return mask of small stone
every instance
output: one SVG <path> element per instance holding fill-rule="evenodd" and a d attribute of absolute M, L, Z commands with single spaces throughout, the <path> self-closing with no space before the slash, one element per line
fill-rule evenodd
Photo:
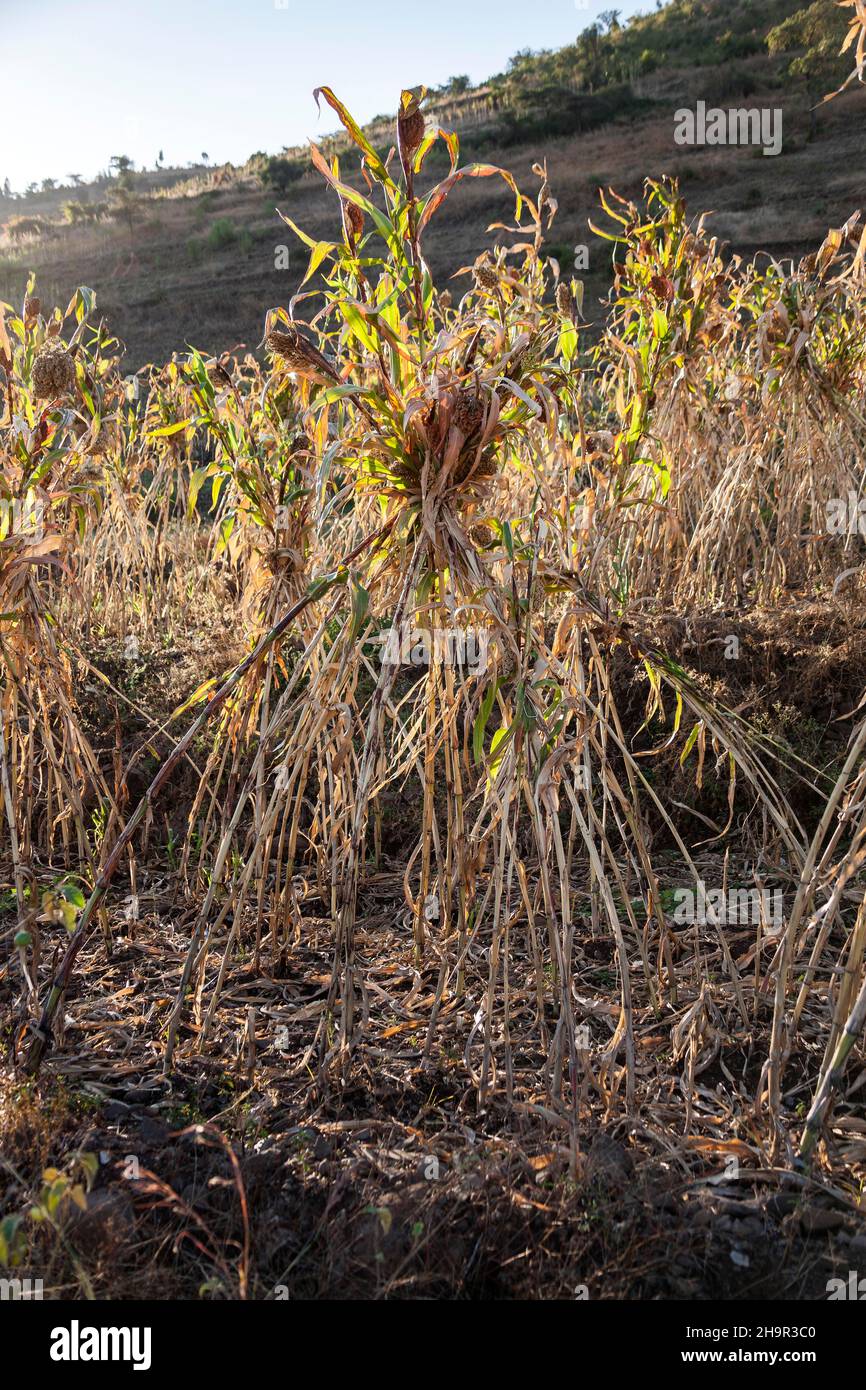
<path fill-rule="evenodd" d="M 808 1234 L 817 1234 L 838 1229 L 844 1225 L 845 1218 L 843 1214 L 835 1210 L 818 1207 L 807 1207 L 800 1214 L 800 1226 Z"/>
<path fill-rule="evenodd" d="M 159 1147 L 168 1142 L 170 1133 L 168 1127 L 160 1121 L 150 1116 L 144 1116 L 140 1121 L 136 1133 L 136 1138 L 143 1144 L 155 1147 Z"/>
<path fill-rule="evenodd" d="M 622 1144 L 603 1132 L 597 1132 L 593 1139 L 586 1159 L 585 1172 L 588 1181 L 598 1180 L 606 1184 L 624 1185 L 633 1178 L 634 1166 L 632 1157 Z"/>
<path fill-rule="evenodd" d="M 315 1158 L 320 1159 L 329 1157 L 333 1152 L 334 1146 L 332 1140 L 322 1133 L 316 1135 L 313 1145 L 313 1154 Z"/>
<path fill-rule="evenodd" d="M 92 1257 L 109 1256 L 121 1245 L 128 1243 L 133 1234 L 135 1222 L 133 1205 L 126 1193 L 113 1189 L 99 1189 L 87 1194 L 87 1208 L 83 1211 L 77 1207 L 70 1209 L 67 1218 L 67 1233 L 70 1241 L 78 1253 Z"/>
<path fill-rule="evenodd" d="M 102 1111 L 104 1118 L 110 1121 L 118 1121 L 124 1119 L 128 1114 L 130 1109 L 129 1105 L 117 1100 L 113 1100 L 106 1105 Z"/>
<path fill-rule="evenodd" d="M 795 1194 L 778 1193 L 771 1196 L 765 1204 L 765 1211 L 771 1218 L 780 1219 L 795 1209 L 799 1199 Z"/>
<path fill-rule="evenodd" d="M 755 1207 L 750 1203 L 740 1200 L 725 1200 L 721 1208 L 724 1215 L 734 1218 L 747 1218 L 755 1215 Z"/>

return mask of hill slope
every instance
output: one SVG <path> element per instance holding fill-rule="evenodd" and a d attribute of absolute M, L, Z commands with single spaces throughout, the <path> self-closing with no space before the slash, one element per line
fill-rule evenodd
<path fill-rule="evenodd" d="M 576 244 L 588 244 L 587 312 L 607 286 L 610 253 L 586 228 L 602 184 L 635 197 L 645 176 L 678 173 L 691 212 L 714 210 L 713 228 L 736 252 L 799 255 L 864 200 L 863 118 L 866 95 L 861 89 L 813 112 L 814 101 L 848 70 L 837 56 L 845 19 L 829 0 L 801 9 L 794 0 L 677 0 L 658 12 L 603 31 L 596 25 L 559 52 L 516 55 L 507 71 L 479 88 L 462 90 L 460 81 L 427 99 L 428 120 L 459 131 L 463 155 L 508 166 L 528 192 L 534 185 L 533 164 L 545 159 L 560 208 L 549 251 L 570 264 Z M 59 220 L 72 189 L 0 203 L 0 221 L 22 213 L 48 220 L 47 231 L 16 246 L 7 236 L 0 245 L 0 299 L 19 303 L 31 269 L 44 300 L 67 300 L 76 284 L 89 283 L 113 329 L 127 345 L 131 369 L 192 343 L 216 351 L 259 342 L 265 308 L 289 301 L 307 266 L 303 250 L 275 214 L 277 205 L 314 236 L 334 238 L 340 228 L 337 201 L 296 149 L 277 157 L 254 156 L 243 169 L 135 175 L 133 209 L 108 221 L 64 227 Z M 449 276 L 494 241 L 487 224 L 510 218 L 511 197 L 497 179 L 464 183 L 450 196 L 448 217 L 432 224 L 425 250 L 436 277 Z M 700 100 L 712 105 L 779 108 L 783 112 L 784 152 L 772 160 L 754 148 L 677 146 L 673 113 Z M 368 128 L 376 144 L 386 151 L 394 129 L 384 118 Z M 82 204 L 105 197 L 105 186 L 74 191 Z M 428 175 L 441 178 L 443 165 L 430 157 Z"/>

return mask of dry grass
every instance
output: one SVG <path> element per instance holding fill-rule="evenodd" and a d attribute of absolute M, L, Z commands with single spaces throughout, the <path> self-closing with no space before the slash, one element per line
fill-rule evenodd
<path fill-rule="evenodd" d="M 777 1216 L 831 1205 L 848 1237 L 863 1177 L 858 1024 L 864 962 L 864 724 L 855 697 L 811 743 L 756 707 L 757 690 L 789 697 L 810 687 L 750 663 L 750 681 L 708 680 L 669 623 L 672 610 L 700 652 L 812 604 L 825 614 L 821 639 L 859 653 L 863 537 L 830 534 L 833 501 L 859 491 L 866 356 L 864 233 L 855 214 L 795 266 L 725 258 L 703 220 L 689 217 L 675 181 L 649 182 L 638 200 L 605 193 L 595 224 L 613 243 L 615 287 L 598 335 L 580 321 L 581 287 L 542 254 L 557 212 L 550 167 L 535 165 L 529 197 L 503 169 L 458 163 L 431 189 L 404 117 L 402 172 L 380 161 L 332 92 L 322 90 L 366 160 L 370 197 L 314 150 L 316 168 L 343 206 L 342 234 L 324 244 L 295 226 L 311 268 L 292 305 L 265 314 L 267 355 L 190 353 L 128 379 L 87 290 L 63 310 L 10 311 L 0 333 L 4 394 L 0 487 L 8 504 L 0 554 L 2 817 L 9 845 L 3 990 L 11 1064 L 116 1103 L 170 1109 L 169 1085 L 199 1096 L 234 1207 L 208 1213 L 153 1168 L 134 1180 L 139 1214 L 167 1213 L 171 1234 L 198 1232 L 182 1292 L 200 1275 L 234 1298 L 284 1282 L 260 1227 L 250 1247 L 244 1182 L 222 1130 L 244 1145 L 255 1127 L 343 1136 L 384 1126 L 389 1146 L 357 1150 L 381 1174 L 402 1174 L 424 1156 L 454 1164 L 454 1132 L 473 1122 L 492 1155 L 501 1145 L 509 1203 L 550 1214 L 551 1229 L 655 1160 L 677 1176 L 675 1215 L 721 1161 L 750 1193 L 755 1250 L 766 1233 L 765 1185 L 780 1188 Z M 424 255 L 426 236 L 466 188 L 505 188 L 510 222 L 494 251 L 470 256 L 446 298 L 437 292 Z M 635 1254 L 650 1195 L 639 1185 L 631 1225 L 589 1231 L 545 1289 L 562 1291 L 575 1269 L 631 1261 L 616 1291 L 656 1287 L 666 1224 Z M 92 1291 L 94 1275 L 65 1220 L 81 1161 L 71 1149 L 44 1197 L 32 1196 L 42 1156 L 9 1175 L 13 1202 L 53 1203 L 63 1276 Z M 380 638 L 403 626 L 485 634 L 487 665 L 383 662 Z M 444 1272 L 401 1209 L 377 1294 L 469 1280 L 465 1261 Z M 675 895 L 703 884 L 783 894 L 783 920 L 678 920 Z M 323 1198 L 319 1223 L 286 1263 L 302 1280 L 351 1290 L 381 1262 L 365 1227 L 356 1264 L 312 1275 L 304 1260 L 333 1210 Z M 451 1198 L 424 1198 L 422 1228 L 440 1230 Z M 69 351 L 75 376 L 45 368 L 46 344 Z M 385 1198 L 374 1209 L 386 1243 L 395 1219 Z M 6 1122 L 15 1149 L 18 1109 L 11 1089 Z"/>

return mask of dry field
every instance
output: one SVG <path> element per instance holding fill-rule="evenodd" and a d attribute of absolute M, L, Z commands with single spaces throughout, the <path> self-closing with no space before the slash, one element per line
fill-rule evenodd
<path fill-rule="evenodd" d="M 664 128 L 648 122 L 625 164 L 618 128 L 580 141 L 550 148 L 546 168 L 522 151 L 513 170 L 465 162 L 446 140 L 437 182 L 415 98 L 405 92 L 387 168 L 328 88 L 324 93 L 367 165 L 313 157 L 327 200 L 307 181 L 287 201 L 295 299 L 232 255 L 154 276 L 145 228 L 120 250 L 114 280 L 55 302 L 49 290 L 106 248 L 71 243 L 0 319 L 0 906 L 3 1073 L 0 1097 L 0 1264 L 39 1272 L 52 1295 L 179 1298 L 382 1297 L 817 1298 L 864 1255 L 866 826 L 863 456 L 866 439 L 866 234 L 854 191 L 863 94 L 822 111 L 816 135 L 780 158 L 772 208 L 742 204 L 771 161 L 691 153 L 682 178 L 638 179 L 670 156 Z M 571 244 L 589 214 L 614 268 L 604 309 L 549 249 Z M 166 199 L 159 247 L 182 243 L 197 200 Z M 134 364 L 162 349 L 164 363 L 129 374 L 113 331 L 138 342 Z M 787 263 L 722 247 L 791 249 L 792 223 L 803 253 Z M 620 193 L 590 197 L 617 149 Z M 248 193 L 231 188 L 212 204 L 241 221 Z M 706 221 L 701 190 L 737 167 Z M 820 166 L 825 191 L 810 208 L 796 192 Z"/>

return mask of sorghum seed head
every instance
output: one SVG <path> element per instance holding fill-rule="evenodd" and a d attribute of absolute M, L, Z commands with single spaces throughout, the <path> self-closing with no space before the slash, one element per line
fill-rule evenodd
<path fill-rule="evenodd" d="M 350 246 L 363 235 L 364 227 L 364 214 L 361 208 L 347 200 L 341 199 L 341 203 L 343 222 L 347 242 Z"/>
<path fill-rule="evenodd" d="M 75 384 L 75 363 L 69 351 L 59 341 L 53 340 L 46 343 L 40 350 L 33 363 L 32 378 L 36 399 L 54 399 L 69 392 Z"/>
<path fill-rule="evenodd" d="M 41 301 L 39 297 L 33 296 L 27 296 L 24 301 L 24 317 L 25 321 L 30 321 L 38 317 L 41 309 Z"/>
<path fill-rule="evenodd" d="M 608 455 L 612 453 L 614 445 L 614 437 L 612 432 L 607 430 L 600 430 L 586 436 L 586 449 L 589 454 L 599 454 Z"/>
<path fill-rule="evenodd" d="M 454 477 L 455 483 L 459 485 L 471 479 L 474 483 L 480 482 L 494 475 L 498 469 L 498 463 L 495 446 L 488 446 L 478 459 L 476 448 L 471 448 L 463 455 L 458 464 Z"/>
<path fill-rule="evenodd" d="M 452 416 L 452 422 L 467 440 L 481 427 L 484 417 L 484 404 L 472 389 L 467 388 L 460 391 L 455 401 Z"/>
<path fill-rule="evenodd" d="M 232 379 L 230 375 L 219 361 L 213 361 L 207 365 L 207 372 L 210 380 L 215 386 L 226 387 L 232 387 Z"/>
<path fill-rule="evenodd" d="M 88 446 L 88 453 L 94 457 L 98 457 L 104 455 L 110 447 L 112 442 L 112 431 L 104 421 L 101 425 L 96 438 L 91 441 Z"/>
<path fill-rule="evenodd" d="M 474 524 L 469 530 L 469 535 L 470 539 L 477 548 L 484 548 L 493 544 L 496 538 L 496 534 L 490 523 L 486 521 L 481 521 Z"/>
<path fill-rule="evenodd" d="M 281 358 L 292 371 L 300 375 L 332 382 L 338 380 L 337 374 L 326 358 L 293 327 L 283 330 L 272 329 L 267 335 L 266 342 L 267 349 Z"/>
<path fill-rule="evenodd" d="M 574 297 L 570 288 L 565 282 L 560 282 L 557 287 L 556 294 L 556 303 L 559 310 L 562 315 L 569 318 L 573 318 L 575 311 L 575 304 Z"/>
<path fill-rule="evenodd" d="M 98 465 L 92 462 L 82 464 L 83 465 L 75 471 L 74 477 L 74 481 L 77 486 L 96 483 L 103 478 L 103 469 Z"/>
<path fill-rule="evenodd" d="M 424 139 L 426 122 L 416 98 L 412 99 L 402 106 L 398 116 L 398 145 L 400 157 L 404 172 L 408 176 L 413 157 Z"/>
<path fill-rule="evenodd" d="M 669 303 L 673 300 L 675 293 L 675 287 L 668 277 L 661 275 L 652 275 L 649 281 L 649 289 L 656 299 L 662 302 Z"/>
<path fill-rule="evenodd" d="M 446 290 L 440 293 L 439 298 L 439 304 L 441 309 L 446 310 L 451 307 L 453 302 L 451 293 Z"/>
<path fill-rule="evenodd" d="M 474 274 L 476 285 L 480 288 L 489 291 L 494 291 L 498 288 L 499 282 L 499 277 L 494 267 L 487 262 L 483 262 L 475 267 Z"/>
<path fill-rule="evenodd" d="M 391 471 L 397 479 L 405 484 L 410 485 L 418 482 L 418 469 L 408 462 L 404 461 L 400 461 L 390 465 Z"/>
<path fill-rule="evenodd" d="M 534 334 L 514 356 L 510 361 L 508 367 L 508 375 L 512 381 L 519 381 L 523 375 L 532 371 L 536 361 L 536 351 L 539 345 L 539 336 Z"/>

